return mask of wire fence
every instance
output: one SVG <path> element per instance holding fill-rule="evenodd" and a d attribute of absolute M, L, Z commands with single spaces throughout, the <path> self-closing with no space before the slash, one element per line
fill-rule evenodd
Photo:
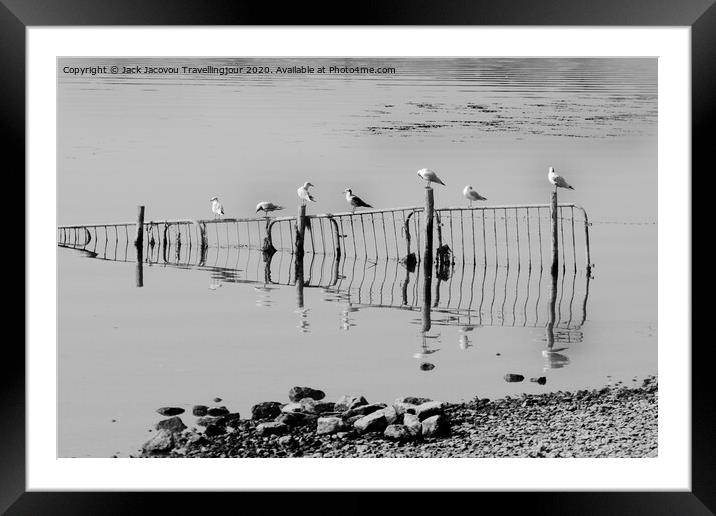
<path fill-rule="evenodd" d="M 451 263 L 470 263 L 494 266 L 519 267 L 543 263 L 550 253 L 550 205 L 536 205 L 439 208 L 435 210 L 435 232 L 437 245 L 447 250 Z M 415 252 L 419 262 L 425 222 L 421 206 L 306 216 L 305 253 L 340 255 L 373 260 L 400 260 Z M 145 255 L 157 246 L 169 253 L 204 252 L 208 248 L 241 248 L 265 250 L 269 244 L 274 250 L 294 252 L 297 216 L 272 218 L 236 218 L 232 219 L 147 221 L 143 225 Z M 61 245 L 84 246 L 92 245 L 103 254 L 114 254 L 120 248 L 129 246 L 136 238 L 136 223 L 68 225 L 58 227 L 57 242 Z M 558 208 L 560 262 L 563 269 L 577 269 L 579 262 L 591 266 L 589 243 L 589 223 L 585 209 L 573 204 L 560 204 Z"/>

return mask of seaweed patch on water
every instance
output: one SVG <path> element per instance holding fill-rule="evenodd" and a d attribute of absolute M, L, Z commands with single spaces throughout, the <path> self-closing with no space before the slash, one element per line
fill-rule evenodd
<path fill-rule="evenodd" d="M 370 126 L 366 128 L 367 131 L 373 134 L 407 133 L 418 132 L 426 133 L 433 129 L 437 129 L 447 127 L 447 124 L 441 123 L 434 123 L 427 122 L 423 123 L 412 123 L 396 125 Z"/>

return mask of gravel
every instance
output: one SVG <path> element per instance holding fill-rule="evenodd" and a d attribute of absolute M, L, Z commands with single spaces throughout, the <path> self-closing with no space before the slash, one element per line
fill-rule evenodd
<path fill-rule="evenodd" d="M 358 433 L 352 428 L 345 432 L 317 435 L 315 419 L 308 424 L 287 427 L 281 424 L 281 432 L 266 432 L 266 421 L 234 419 L 223 434 L 207 436 L 195 427 L 174 435 L 173 448 L 168 451 L 162 446 L 150 446 L 142 452 L 141 457 L 314 457 L 318 458 L 349 457 L 373 458 L 430 457 L 657 457 L 658 379 L 651 375 L 638 387 L 610 386 L 600 389 L 517 396 L 494 400 L 475 398 L 469 402 L 444 404 L 443 413 L 451 428 L 447 437 L 425 437 L 415 440 L 389 438 L 378 432 Z"/>

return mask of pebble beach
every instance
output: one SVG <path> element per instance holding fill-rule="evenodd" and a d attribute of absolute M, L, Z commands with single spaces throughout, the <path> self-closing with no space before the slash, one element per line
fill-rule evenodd
<path fill-rule="evenodd" d="M 323 391 L 307 387 L 294 387 L 289 392 L 289 400 L 261 402 L 254 406 L 249 417 L 243 417 L 225 407 L 194 406 L 192 415 L 199 417 L 193 427 L 187 427 L 181 418 L 183 410 L 164 407 L 157 412 L 169 417 L 158 422 L 151 431 L 152 436 L 142 447 L 139 457 L 264 458 L 390 458 L 413 457 L 437 458 L 470 457 L 562 458 L 571 457 L 657 457 L 658 379 L 650 375 L 636 386 L 609 385 L 599 389 L 515 396 L 492 400 L 478 397 L 463 403 L 445 403 L 435 400 L 407 396 L 389 403 L 368 401 L 362 396 L 343 396 L 335 401 L 326 401 Z"/>

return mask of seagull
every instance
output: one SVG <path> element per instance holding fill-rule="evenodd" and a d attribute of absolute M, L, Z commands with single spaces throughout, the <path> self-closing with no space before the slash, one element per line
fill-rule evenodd
<path fill-rule="evenodd" d="M 256 209 L 256 214 L 260 211 L 264 211 L 267 217 L 269 213 L 275 211 L 284 209 L 284 207 L 275 204 L 271 202 L 266 201 L 262 201 L 257 204 Z"/>
<path fill-rule="evenodd" d="M 218 197 L 215 196 L 210 199 L 211 203 L 211 209 L 214 214 L 214 218 L 223 216 L 224 212 L 223 205 L 219 202 Z"/>
<path fill-rule="evenodd" d="M 463 194 L 470 202 L 470 207 L 473 201 L 486 200 L 488 199 L 481 196 L 478 192 L 474 190 L 472 186 L 468 185 L 463 189 Z"/>
<path fill-rule="evenodd" d="M 352 194 L 352 189 L 349 188 L 343 191 L 346 195 L 346 200 L 352 207 L 352 212 L 354 212 L 357 207 L 361 207 L 372 208 L 372 206 L 366 203 L 361 199 L 357 196 Z"/>
<path fill-rule="evenodd" d="M 309 193 L 308 188 L 314 186 L 310 182 L 306 182 L 300 187 L 299 187 L 297 191 L 298 197 L 302 199 L 302 204 L 306 204 L 307 201 L 316 202 L 315 198 Z"/>
<path fill-rule="evenodd" d="M 426 168 L 422 168 L 416 174 L 428 182 L 426 187 L 430 187 L 430 183 L 433 182 L 446 186 L 445 185 L 435 172 Z"/>
<path fill-rule="evenodd" d="M 549 167 L 548 179 L 555 187 L 555 191 L 559 187 L 574 190 L 572 186 L 568 184 L 564 178 L 556 173 L 553 167 Z"/>

